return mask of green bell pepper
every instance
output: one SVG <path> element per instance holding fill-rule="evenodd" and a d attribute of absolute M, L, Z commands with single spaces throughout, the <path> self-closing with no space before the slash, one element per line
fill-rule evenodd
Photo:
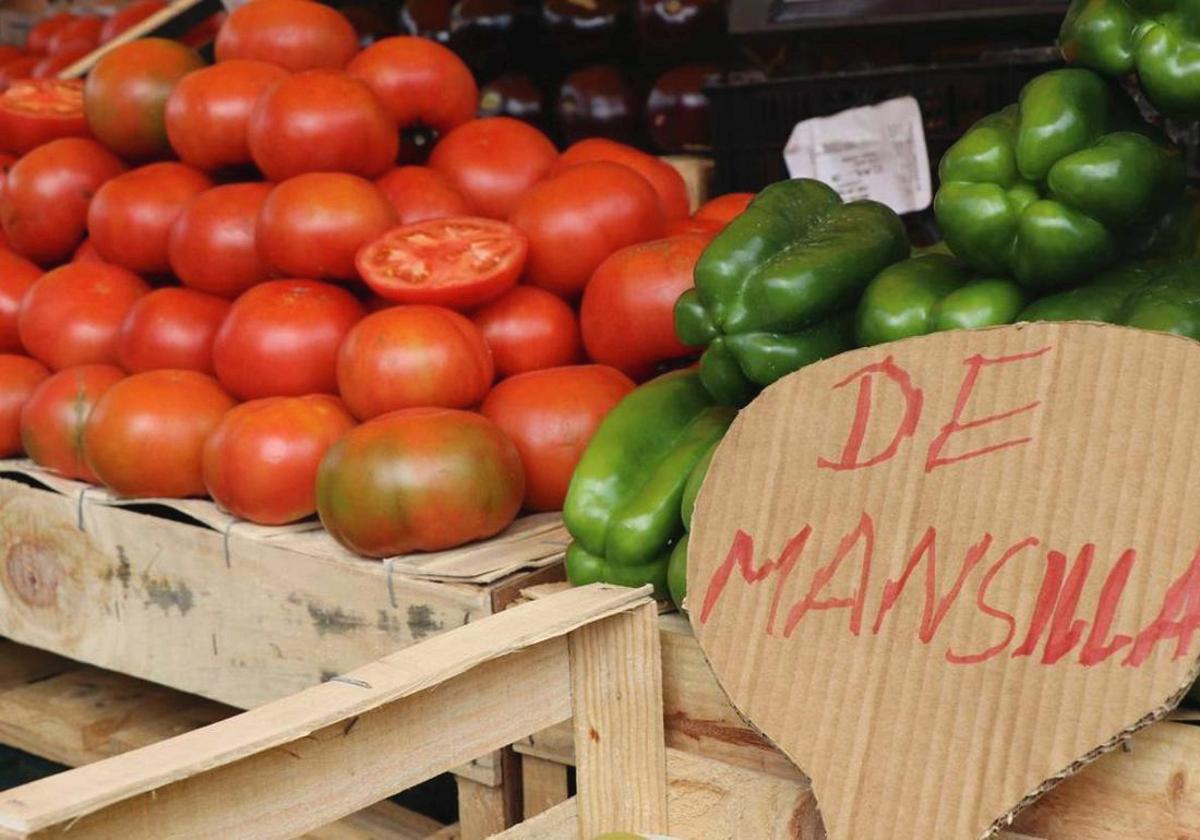
<path fill-rule="evenodd" d="M 1158 218 L 1183 192 L 1186 168 L 1177 149 L 1153 135 L 1126 94 L 1088 69 L 1073 68 L 1048 72 L 1027 83 L 1017 103 L 978 122 L 946 152 L 939 167 L 941 186 L 935 199 L 935 212 L 940 230 L 955 255 L 977 272 L 1012 277 L 1026 287 L 1041 290 L 1072 285 L 1110 264 L 1130 248 L 1123 238 L 1127 231 Z"/>
<path fill-rule="evenodd" d="M 1136 262 L 1116 266 L 1100 274 L 1092 281 L 1076 288 L 1039 298 L 1023 309 L 1017 317 L 1017 321 L 1062 321 L 1073 320 L 1117 323 L 1126 300 L 1157 277 L 1161 265 L 1153 262 Z"/>
<path fill-rule="evenodd" d="M 1188 261 L 1174 264 L 1163 269 L 1156 278 L 1131 294 L 1126 300 L 1117 318 L 1117 323 L 1136 328 L 1170 333 L 1200 340 L 1200 262 Z"/>
<path fill-rule="evenodd" d="M 697 497 L 714 455 L 719 441 L 713 443 L 705 454 L 693 468 L 684 487 L 681 503 L 681 518 L 685 532 L 671 553 L 668 566 L 668 587 L 672 601 L 680 612 L 686 612 L 684 605 L 687 588 L 687 554 L 692 520 Z"/>
<path fill-rule="evenodd" d="M 970 271 L 952 256 L 931 253 L 894 264 L 885 269 L 872 280 L 859 303 L 856 321 L 856 338 L 861 347 L 951 329 L 968 329 L 1012 323 L 1026 302 L 1026 293 L 1013 281 L 1001 279 L 972 279 Z"/>
<path fill-rule="evenodd" d="M 653 583 L 658 597 L 668 598 L 667 569 L 672 547 L 683 533 L 681 505 L 685 485 L 694 466 L 723 435 L 736 412 L 714 404 L 695 372 L 675 372 L 660 377 L 632 391 L 605 417 L 585 451 L 573 475 L 564 505 L 563 518 L 573 540 L 565 556 L 568 577 L 575 585 L 599 581 L 632 586 Z"/>

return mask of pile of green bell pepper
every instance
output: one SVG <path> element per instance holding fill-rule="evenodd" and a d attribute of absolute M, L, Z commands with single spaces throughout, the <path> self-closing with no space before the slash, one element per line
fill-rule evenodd
<path fill-rule="evenodd" d="M 865 285 L 883 268 L 908 256 L 910 248 L 902 221 L 887 207 L 874 201 L 843 202 L 833 189 L 816 180 L 797 179 L 777 183 L 760 192 L 745 211 L 720 232 L 701 256 L 694 271 L 695 287 L 680 298 L 675 307 L 676 333 L 686 345 L 706 347 L 700 363 L 700 377 L 713 396 L 724 405 L 744 405 L 764 386 L 806 365 L 853 347 L 853 309 Z"/>
<path fill-rule="evenodd" d="M 1018 103 L 979 121 L 947 151 L 940 164 L 941 187 L 934 202 L 938 225 L 952 252 L 974 271 L 1012 278 L 1032 289 L 1045 290 L 1077 284 L 1125 255 L 1146 250 L 1138 236 L 1177 202 L 1185 184 L 1185 166 L 1180 152 L 1143 121 L 1126 93 L 1088 69 L 1072 68 L 1045 73 L 1026 84 Z"/>

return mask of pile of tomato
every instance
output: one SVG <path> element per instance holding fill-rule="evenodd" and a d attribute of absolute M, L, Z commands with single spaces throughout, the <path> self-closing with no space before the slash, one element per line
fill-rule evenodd
<path fill-rule="evenodd" d="M 140 39 L 105 54 L 82 83 L 54 80 L 15 82 L 0 97 L 0 146 L 11 153 L 0 198 L 0 456 L 25 454 L 47 469 L 133 497 L 209 496 L 236 516 L 271 525 L 318 515 L 331 534 L 354 551 L 373 556 L 447 548 L 500 532 L 519 512 L 559 509 L 573 468 L 602 417 L 638 382 L 694 356 L 674 335 L 671 310 L 709 238 L 744 207 L 749 196 L 725 196 L 691 216 L 684 181 L 672 167 L 641 151 L 606 140 L 583 140 L 560 153 L 536 128 L 508 118 L 474 118 L 478 93 L 472 74 L 452 52 L 429 40 L 394 36 L 359 50 L 353 28 L 338 12 L 309 0 L 253 0 L 231 14 L 218 33 L 211 67 L 186 43 Z"/>

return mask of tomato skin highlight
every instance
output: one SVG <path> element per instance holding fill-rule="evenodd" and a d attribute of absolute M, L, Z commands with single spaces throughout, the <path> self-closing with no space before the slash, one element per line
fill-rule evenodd
<path fill-rule="evenodd" d="M 281 525 L 302 519 L 316 512 L 316 477 L 319 464 L 329 448 L 356 424 L 339 398 L 328 395 L 309 395 L 301 397 L 271 397 L 243 403 L 227 413 L 205 443 L 203 458 L 203 477 L 209 493 L 221 507 L 235 516 L 264 525 Z"/>
<path fill-rule="evenodd" d="M 447 549 L 496 535 L 512 522 L 520 508 L 524 490 L 524 478 L 517 448 L 492 421 L 471 412 L 434 408 L 414 408 L 390 413 L 355 428 L 330 449 L 320 465 L 317 481 L 317 504 L 322 524 L 339 543 L 362 555 L 378 557 Z"/>
<path fill-rule="evenodd" d="M 291 72 L 300 72 L 315 69 L 337 69 L 343 67 L 358 50 L 357 36 L 351 23 L 337 11 L 325 5 L 304 0 L 252 0 L 233 11 L 221 27 L 216 37 L 215 56 L 218 63 L 236 59 L 250 59 L 272 63 Z"/>
<path fill-rule="evenodd" d="M 690 212 L 690 200 L 685 182 L 678 171 L 660 159 L 626 144 L 603 138 L 589 138 L 574 143 L 560 157 L 553 174 L 559 174 L 567 168 L 581 164 L 603 161 L 618 163 L 633 169 L 651 184 L 659 198 L 666 221 L 670 222 L 686 218 Z"/>
<path fill-rule="evenodd" d="M 375 181 L 376 185 L 396 210 L 398 223 L 404 225 L 442 218 L 473 215 L 469 204 L 463 195 L 441 173 L 424 166 L 402 166 L 390 170 Z"/>
<path fill-rule="evenodd" d="M 268 279 L 269 272 L 256 247 L 256 231 L 258 215 L 273 187 L 265 183 L 243 183 L 218 186 L 200 193 L 183 208 L 169 231 L 167 253 L 172 272 L 187 287 L 229 299 Z"/>
<path fill-rule="evenodd" d="M 132 373 L 161 369 L 184 369 L 213 374 L 212 347 L 216 334 L 231 307 L 229 301 L 215 296 L 184 288 L 162 288 L 151 292 L 134 303 L 122 324 L 118 340 L 117 355 L 121 367 Z"/>
<path fill-rule="evenodd" d="M 101 483 L 120 495 L 133 498 L 159 497 L 172 498 L 197 497 L 207 495 L 202 475 L 202 454 L 205 440 L 235 402 L 213 378 L 195 371 L 177 370 L 157 370 L 131 375 L 111 386 L 96 403 L 85 425 L 83 437 L 84 460 Z"/>
<path fill-rule="evenodd" d="M 24 451 L 38 465 L 68 478 L 95 484 L 99 481 L 87 465 L 83 452 L 83 429 L 94 405 L 105 392 L 125 376 L 124 371 L 114 365 L 91 364 L 67 368 L 54 374 L 39 385 L 21 411 L 20 428 Z"/>
<path fill-rule="evenodd" d="M 453 51 L 431 40 L 412 36 L 396 36 L 381 40 L 366 48 L 351 60 L 346 69 L 350 75 L 361 79 L 374 91 L 391 115 L 400 130 L 426 127 L 442 134 L 472 119 L 478 102 L 478 88 L 469 68 Z"/>
<path fill-rule="evenodd" d="M 11 354 L 0 355 L 0 457 L 10 457 L 23 452 L 20 428 L 21 411 L 35 392 L 36 388 L 50 376 L 50 371 L 39 362 L 26 356 Z"/>
<path fill-rule="evenodd" d="M 473 317 L 491 350 L 498 377 L 506 377 L 534 370 L 572 365 L 580 361 L 582 354 L 582 345 L 579 325 L 572 308 L 559 297 L 536 287 L 519 285 L 476 312 Z"/>
<path fill-rule="evenodd" d="M 21 342 L 18 327 L 18 316 L 22 300 L 29 289 L 43 273 L 37 265 L 6 248 L 0 248 L 0 353 L 24 353 L 24 348 Z"/>
<path fill-rule="evenodd" d="M 0 141 L 5 151 L 22 155 L 53 140 L 66 137 L 87 137 L 91 135 L 83 110 L 83 83 L 76 80 L 33 79 L 13 83 L 0 96 Z"/>
<path fill-rule="evenodd" d="M 490 351 L 476 325 L 456 312 L 437 306 L 393 306 L 367 316 L 349 332 L 338 353 L 337 372 L 338 389 L 351 412 L 362 421 L 399 409 L 421 407 L 468 408 L 478 404 L 490 389 L 494 379 L 494 367 Z"/>

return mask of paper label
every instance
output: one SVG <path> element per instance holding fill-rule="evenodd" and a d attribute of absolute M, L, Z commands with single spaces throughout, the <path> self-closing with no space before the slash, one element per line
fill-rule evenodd
<path fill-rule="evenodd" d="M 831 116 L 804 120 L 796 125 L 783 152 L 790 177 L 814 178 L 830 185 L 846 200 L 872 199 L 887 205 L 898 213 L 916 212 L 928 208 L 932 200 L 931 175 L 920 107 L 915 98 L 906 96 L 875 105 L 850 109 Z"/>

